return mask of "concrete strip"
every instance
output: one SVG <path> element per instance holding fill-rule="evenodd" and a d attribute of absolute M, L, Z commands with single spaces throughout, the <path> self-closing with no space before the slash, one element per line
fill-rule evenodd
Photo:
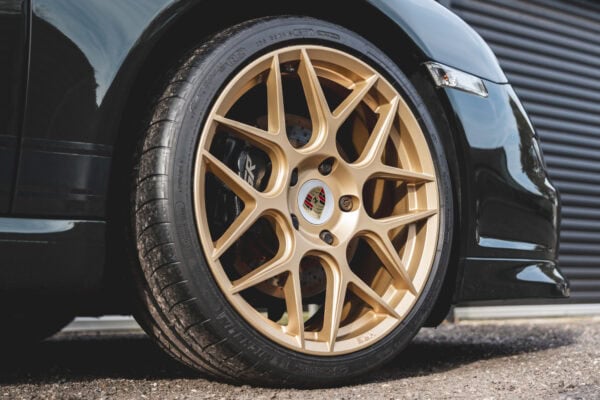
<path fill-rule="evenodd" d="M 133 317 L 129 316 L 120 316 L 110 315 L 96 318 L 92 317 L 82 317 L 76 318 L 73 322 L 63 329 L 63 332 L 75 332 L 98 331 L 137 331 L 142 329 L 137 323 Z"/>
<path fill-rule="evenodd" d="M 528 305 L 506 306 L 488 306 L 458 307 L 454 309 L 454 321 L 467 320 L 508 319 L 531 318 L 550 318 L 573 317 L 600 316 L 600 304 L 554 304 L 552 305 Z"/>

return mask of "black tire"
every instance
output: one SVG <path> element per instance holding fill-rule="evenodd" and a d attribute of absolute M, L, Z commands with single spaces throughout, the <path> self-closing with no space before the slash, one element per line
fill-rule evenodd
<path fill-rule="evenodd" d="M 376 368 L 392 358 L 407 345 L 424 323 L 438 296 L 445 274 L 451 244 L 453 215 L 450 179 L 441 140 L 423 101 L 402 71 L 384 54 L 370 43 L 356 34 L 336 25 L 306 17 L 271 17 L 248 22 L 223 31 L 187 55 L 169 75 L 167 84 L 154 108 L 152 117 L 140 144 L 132 196 L 133 224 L 139 264 L 135 269 L 143 307 L 137 318 L 159 345 L 175 358 L 197 370 L 226 381 L 256 385 L 310 387 L 341 384 Z M 197 144 L 204 121 L 219 91 L 233 74 L 259 55 L 275 48 L 295 43 L 313 43 L 343 49 L 357 55 L 387 77 L 410 104 L 427 137 L 439 178 L 441 225 L 437 251 L 429 279 L 418 301 L 408 315 L 391 334 L 371 346 L 350 354 L 327 357 L 321 357 L 298 353 L 272 342 L 252 328 L 232 307 L 218 287 L 206 262 L 196 231 L 193 201 L 193 170 Z"/>

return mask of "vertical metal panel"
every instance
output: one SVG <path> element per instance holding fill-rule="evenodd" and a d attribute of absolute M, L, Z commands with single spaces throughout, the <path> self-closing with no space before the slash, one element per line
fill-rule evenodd
<path fill-rule="evenodd" d="M 581 0 L 450 0 L 450 8 L 477 30 L 491 46 L 537 128 L 551 177 L 561 193 L 563 202 L 560 259 L 561 267 L 572 283 L 572 300 L 580 302 L 600 302 L 600 78 L 600 2 Z"/>

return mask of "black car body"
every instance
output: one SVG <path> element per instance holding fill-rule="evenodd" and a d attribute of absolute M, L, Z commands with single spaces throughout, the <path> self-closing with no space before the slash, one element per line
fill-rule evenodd
<path fill-rule="evenodd" d="M 436 125 L 440 130 L 454 190 L 455 227 L 448 273 L 429 323 L 435 325 L 445 316 L 451 304 L 485 300 L 567 297 L 569 286 L 557 266 L 559 195 L 548 177 L 533 126 L 487 44 L 458 17 L 432 1 L 392 1 L 376 0 L 347 2 L 345 13 L 338 13 L 335 5 L 320 5 L 315 2 L 243 2 L 200 0 L 10 0 L 0 2 L 0 179 L 0 246 L 1 250 L 0 295 L 12 306 L 34 299 L 70 307 L 75 315 L 96 315 L 132 312 L 128 266 L 131 261 L 124 226 L 128 224 L 129 169 L 135 148 L 137 125 L 152 104 L 150 88 L 180 53 L 203 38 L 239 22 L 268 15 L 304 15 L 334 22 L 362 35 L 395 59 L 428 103 Z M 423 63 L 432 61 L 455 68 L 483 80 L 489 96 L 483 97 L 450 88 L 436 88 Z"/>

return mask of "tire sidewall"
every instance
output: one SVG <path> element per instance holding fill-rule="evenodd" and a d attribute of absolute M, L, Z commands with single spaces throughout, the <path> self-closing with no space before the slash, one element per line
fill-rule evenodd
<path fill-rule="evenodd" d="M 189 283 L 190 294 L 197 298 L 198 313 L 211 322 L 206 326 L 218 337 L 227 339 L 231 351 L 245 359 L 248 364 L 261 360 L 268 365 L 271 373 L 291 382 L 311 379 L 314 384 L 324 384 L 361 375 L 387 361 L 408 344 L 423 324 L 434 305 L 444 280 L 451 244 L 453 213 L 450 178 L 441 140 L 426 106 L 408 79 L 392 61 L 372 44 L 359 36 L 336 25 L 305 17 L 279 17 L 247 23 L 243 28 L 207 43 L 203 54 L 191 68 L 187 78 L 191 86 L 176 113 L 177 125 L 168 166 L 169 192 L 169 210 L 177 257 L 184 264 L 182 271 Z M 196 228 L 193 196 L 194 188 L 193 178 L 197 147 L 205 120 L 222 89 L 240 69 L 256 58 L 276 48 L 293 44 L 317 44 L 337 48 L 359 57 L 385 76 L 408 102 L 420 123 L 429 145 L 439 179 L 440 207 L 440 231 L 435 259 L 428 281 L 421 295 L 405 319 L 387 336 L 367 348 L 345 355 L 321 357 L 295 352 L 271 341 L 257 331 L 243 319 L 227 300 L 214 279 L 204 256 Z"/>

